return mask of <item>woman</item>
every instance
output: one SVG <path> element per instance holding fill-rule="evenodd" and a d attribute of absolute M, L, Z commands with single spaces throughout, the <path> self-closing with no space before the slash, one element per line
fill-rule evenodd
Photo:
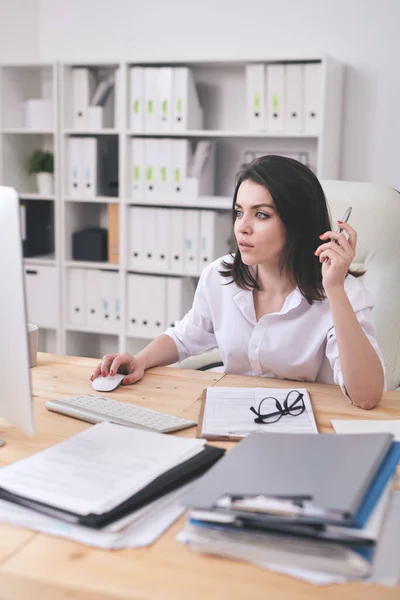
<path fill-rule="evenodd" d="M 131 384 L 142 378 L 145 370 L 154 366 L 171 364 L 191 355 L 196 355 L 216 346 L 220 349 L 225 371 L 230 373 L 339 384 L 347 398 L 361 408 L 370 409 L 379 403 L 384 387 L 384 368 L 375 336 L 371 313 L 372 303 L 364 284 L 349 269 L 355 254 L 357 234 L 349 224 L 337 222 L 346 234 L 332 231 L 324 193 L 316 176 L 303 164 L 288 158 L 270 155 L 254 160 L 239 173 L 233 199 L 234 232 L 238 248 L 235 255 L 216 260 L 204 269 L 201 275 L 192 307 L 176 328 L 170 328 L 135 356 L 112 354 L 104 357 L 91 378 L 121 372 L 127 374 L 123 384 Z"/>

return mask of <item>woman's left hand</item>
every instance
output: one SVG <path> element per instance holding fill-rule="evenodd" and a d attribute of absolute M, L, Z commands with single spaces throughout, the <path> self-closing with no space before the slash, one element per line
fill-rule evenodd
<path fill-rule="evenodd" d="M 323 240 L 327 240 L 327 242 L 319 246 L 315 252 L 322 264 L 322 280 L 323 286 L 326 292 L 330 289 L 344 285 L 344 281 L 351 264 L 354 259 L 357 241 L 357 233 L 351 226 L 346 223 L 338 221 L 339 227 L 348 234 L 348 238 L 342 233 L 330 231 L 326 232 L 319 237 Z"/>

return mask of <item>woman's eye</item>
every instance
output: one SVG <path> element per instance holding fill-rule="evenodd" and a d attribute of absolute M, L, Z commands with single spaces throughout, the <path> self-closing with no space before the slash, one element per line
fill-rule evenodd
<path fill-rule="evenodd" d="M 236 209 L 235 212 L 236 217 L 241 217 L 243 215 L 242 211 L 241 211 L 238 209 Z"/>
<path fill-rule="evenodd" d="M 257 218 L 262 219 L 266 219 L 270 218 L 270 215 L 267 214 L 262 212 L 257 212 L 256 215 Z"/>

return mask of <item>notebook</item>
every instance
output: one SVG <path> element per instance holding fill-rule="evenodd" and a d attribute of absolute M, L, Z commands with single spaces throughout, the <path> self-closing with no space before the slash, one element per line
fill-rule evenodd
<path fill-rule="evenodd" d="M 253 432 L 266 433 L 318 433 L 317 427 L 309 394 L 305 388 L 262 388 L 208 387 L 203 393 L 199 421 L 197 431 L 197 437 L 212 440 L 240 440 Z M 289 398 L 289 406 L 291 399 L 296 398 L 295 390 L 303 395 L 305 409 L 303 413 L 296 416 L 285 414 L 275 422 L 261 423 L 255 423 L 256 415 L 249 408 L 253 407 L 264 414 L 277 413 L 276 400 L 283 406 L 289 392 L 293 392 Z"/>

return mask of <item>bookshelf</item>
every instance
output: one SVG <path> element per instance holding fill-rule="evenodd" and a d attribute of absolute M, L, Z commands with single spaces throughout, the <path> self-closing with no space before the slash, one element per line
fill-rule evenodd
<path fill-rule="evenodd" d="M 37 271 L 37 275 L 27 274 L 27 278 L 42 277 L 53 297 L 40 285 L 27 284 L 29 318 L 40 327 L 40 350 L 99 357 L 108 352 L 137 352 L 149 342 L 149 337 L 135 337 L 129 324 L 129 275 L 150 273 L 163 279 L 172 274 L 168 267 L 149 271 L 142 267 L 133 267 L 129 259 L 131 239 L 130 218 L 132 208 L 137 207 L 178 210 L 196 209 L 230 212 L 235 174 L 248 156 L 272 153 L 306 157 L 309 165 L 320 179 L 339 179 L 344 64 L 328 56 L 302 58 L 290 57 L 257 60 L 174 63 L 127 61 L 0 65 L 0 184 L 17 188 L 21 202 L 49 201 L 54 207 L 54 251 L 45 256 L 39 255 L 23 259 L 26 271 Z M 320 64 L 319 127 L 316 131 L 270 132 L 267 127 L 262 131 L 250 130 L 246 113 L 246 67 L 250 64 L 275 65 Z M 153 201 L 132 195 L 132 140 L 165 139 L 172 140 L 189 140 L 192 148 L 201 140 L 213 140 L 215 144 L 215 178 L 213 195 L 196 196 L 164 194 Z M 187 129 L 183 131 L 134 130 L 130 115 L 131 107 L 130 74 L 133 67 L 149 68 L 186 67 L 190 69 L 203 113 L 203 128 Z M 69 178 L 70 142 L 85 144 L 88 139 L 114 157 L 117 171 L 118 189 L 101 184 L 93 195 L 71 193 Z M 119 319 L 111 326 L 104 322 L 94 324 L 71 322 L 70 277 L 84 278 L 88 287 L 96 274 L 105 281 L 111 281 L 119 299 Z M 119 262 L 74 260 L 72 250 L 72 233 L 85 228 L 108 228 L 109 206 L 117 206 L 119 222 Z M 103 125 L 77 121 L 72 108 L 76 105 L 74 78 L 78 69 L 89 69 L 95 79 L 113 77 L 114 85 L 104 110 Z M 26 162 L 29 152 L 36 148 L 53 150 L 55 159 L 54 194 L 39 195 L 34 177 L 27 175 Z M 31 98 L 51 99 L 53 106 L 53 123 L 51 128 L 27 128 L 24 122 L 24 103 Z M 56 319 L 44 324 L 37 321 L 35 307 L 39 302 L 49 303 L 49 311 Z M 187 268 L 173 271 L 173 277 L 191 278 L 196 283 L 201 268 L 191 271 Z"/>

